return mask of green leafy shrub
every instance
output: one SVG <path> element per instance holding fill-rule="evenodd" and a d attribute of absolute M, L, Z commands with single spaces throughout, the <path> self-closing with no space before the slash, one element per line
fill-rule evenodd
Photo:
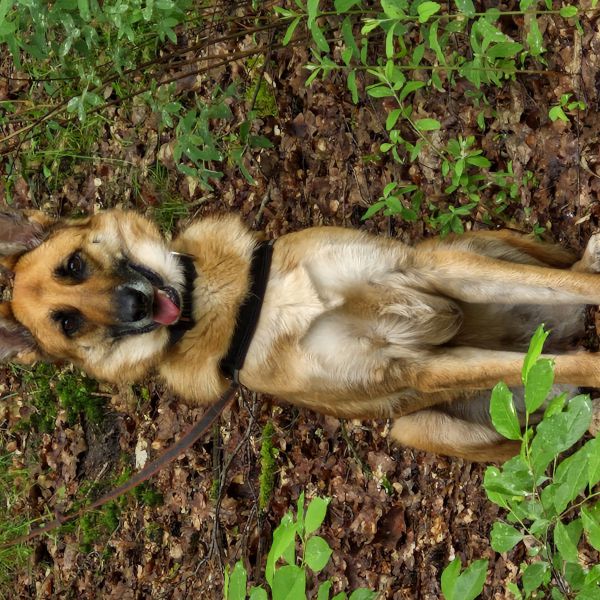
<path fill-rule="evenodd" d="M 552 359 L 540 357 L 547 334 L 541 326 L 532 338 L 522 371 L 525 407 L 525 425 L 521 425 L 511 391 L 505 384 L 499 383 L 492 392 L 490 411 L 495 428 L 508 439 L 521 441 L 521 453 L 499 467 L 491 466 L 486 469 L 484 485 L 488 498 L 505 511 L 505 518 L 494 523 L 491 533 L 491 547 L 498 552 L 507 552 L 523 541 L 527 550 L 527 557 L 520 566 L 519 580 L 508 584 L 508 589 L 515 598 L 538 598 L 590 600 L 600 598 L 600 564 L 590 564 L 581 549 L 584 539 L 595 551 L 600 551 L 600 508 L 598 484 L 600 480 L 600 438 L 594 438 L 582 444 L 580 440 L 589 426 L 592 413 L 591 401 L 587 395 L 578 395 L 568 400 L 566 392 L 551 398 L 554 375 Z M 476 596 L 482 589 L 486 568 L 481 560 L 470 566 L 475 570 L 468 576 L 467 571 L 459 576 L 460 564 L 453 561 L 442 574 L 442 587 L 447 599 L 465 598 L 466 590 L 474 590 Z M 530 423 L 541 409 L 544 414 L 535 429 Z"/>
<path fill-rule="evenodd" d="M 437 119 L 415 116 L 411 99 L 416 91 L 443 92 L 462 80 L 476 103 L 485 99 L 485 87 L 499 87 L 519 73 L 538 73 L 536 66 L 545 66 L 545 47 L 539 18 L 574 19 L 578 14 L 578 7 L 569 5 L 555 9 L 550 1 L 524 0 L 507 12 L 493 6 L 479 12 L 472 0 L 462 0 L 451 3 L 416 0 L 380 0 L 375 6 L 356 0 L 334 0 L 334 11 L 319 0 L 296 0 L 294 8 L 274 7 L 275 12 L 289 23 L 281 40 L 284 45 L 290 42 L 303 23 L 313 40 L 312 58 L 305 68 L 310 72 L 305 84 L 309 85 L 317 78 L 326 78 L 335 72 L 343 72 L 354 104 L 364 101 L 366 96 L 384 100 L 388 113 L 384 128 L 389 139 L 380 145 L 380 151 L 400 163 L 415 162 L 425 151 L 438 162 L 449 203 L 427 204 L 429 223 L 443 235 L 464 230 L 463 220 L 480 207 L 485 221 L 502 214 L 510 200 L 519 199 L 515 193 L 507 193 L 516 182 L 507 182 L 507 172 L 494 171 L 494 165 L 474 144 L 473 135 L 440 143 L 442 125 Z M 420 197 L 414 203 L 411 196 L 423 193 L 415 185 L 396 182 L 407 198 L 387 192 L 369 208 L 364 218 L 368 218 L 380 211 L 412 221 L 415 203 L 420 209 Z M 550 118 L 568 120 L 565 110 L 585 109 L 583 103 L 563 98 L 550 111 Z M 523 19 L 524 27 L 517 40 L 503 31 L 503 19 L 512 20 L 517 13 Z M 479 111 L 476 123 L 482 132 L 486 127 L 484 113 Z M 458 48 L 455 41 L 459 38 L 466 47 Z M 486 201 L 481 205 L 482 195 L 487 190 Z M 494 193 L 498 194 L 497 202 L 490 201 Z M 335 45 L 328 43 L 333 37 Z"/>
<path fill-rule="evenodd" d="M 304 493 L 298 499 L 296 519 L 290 510 L 283 518 L 273 534 L 273 541 L 267 557 L 265 576 L 271 593 L 272 600 L 306 600 L 307 578 L 310 572 L 317 574 L 323 570 L 329 561 L 332 551 L 326 540 L 315 533 L 325 519 L 329 500 L 317 497 L 313 498 L 306 509 Z M 225 570 L 224 600 L 267 600 L 269 596 L 264 586 L 252 586 L 247 597 L 247 572 L 242 562 L 238 561 L 231 572 Z M 357 589 L 350 594 L 349 600 L 374 600 L 376 593 L 367 589 Z M 328 580 L 321 583 L 318 589 L 317 600 L 329 600 L 333 582 Z M 349 597 L 344 591 L 333 596 L 332 600 L 345 600 Z M 297 555 L 297 539 L 300 544 L 300 553 Z"/>

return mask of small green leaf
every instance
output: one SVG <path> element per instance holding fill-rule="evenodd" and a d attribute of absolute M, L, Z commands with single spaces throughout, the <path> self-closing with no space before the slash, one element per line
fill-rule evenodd
<path fill-rule="evenodd" d="M 546 407 L 544 413 L 544 418 L 549 417 L 555 414 L 562 412 L 568 397 L 567 392 L 560 394 L 551 400 Z"/>
<path fill-rule="evenodd" d="M 479 560 L 474 562 L 460 574 L 461 564 L 460 558 L 456 557 L 444 570 L 441 577 L 441 585 L 445 600 L 473 600 L 481 594 L 487 573 L 488 560 Z"/>
<path fill-rule="evenodd" d="M 500 382 L 493 388 L 490 403 L 490 413 L 493 425 L 500 434 L 509 439 L 518 440 L 522 438 L 520 425 L 513 400 L 512 393 L 505 383 Z"/>
<path fill-rule="evenodd" d="M 584 395 L 580 395 L 571 399 L 564 412 L 555 414 L 542 420 L 537 428 L 536 434 L 531 443 L 530 454 L 534 473 L 541 474 L 549 463 L 561 452 L 566 450 L 579 440 L 589 425 L 591 417 L 591 404 L 588 397 Z M 555 479 L 559 483 L 565 482 L 566 478 L 558 477 L 566 474 L 572 476 L 575 472 L 568 474 L 565 466 L 580 461 L 581 468 L 585 468 L 585 473 L 579 473 L 579 466 L 576 472 L 587 479 L 587 451 L 584 447 L 563 462 L 557 469 Z"/>
<path fill-rule="evenodd" d="M 436 2 L 429 1 L 425 1 L 418 6 L 417 10 L 419 17 L 419 22 L 424 23 L 428 21 L 431 16 L 438 12 L 441 8 L 440 4 Z"/>
<path fill-rule="evenodd" d="M 330 499 L 315 497 L 311 501 L 307 509 L 304 524 L 305 522 L 305 534 L 309 535 L 318 529 L 324 521 Z"/>
<path fill-rule="evenodd" d="M 431 48 L 435 53 L 438 61 L 441 65 L 445 65 L 446 61 L 445 56 L 441 48 L 438 38 L 438 34 L 439 20 L 435 20 L 431 25 L 430 28 L 428 41 Z"/>
<path fill-rule="evenodd" d="M 456 587 L 460 600 L 473 600 L 481 594 L 487 574 L 488 560 L 482 560 L 476 561 L 469 565 L 459 577 Z"/>
<path fill-rule="evenodd" d="M 385 54 L 386 58 L 391 59 L 393 58 L 395 53 L 394 50 L 394 39 L 395 25 L 392 25 L 388 31 L 387 31 L 385 43 Z"/>
<path fill-rule="evenodd" d="M 491 166 L 491 161 L 483 156 L 470 156 L 472 157 L 467 157 L 466 162 L 471 165 L 477 166 L 483 168 L 487 168 Z"/>
<path fill-rule="evenodd" d="M 531 367 L 528 374 L 525 389 L 525 404 L 529 414 L 533 414 L 544 402 L 547 398 L 552 388 L 554 380 L 554 370 L 553 361 L 549 359 L 538 359 Z"/>
<path fill-rule="evenodd" d="M 313 39 L 317 47 L 320 51 L 325 53 L 329 53 L 330 49 L 327 41 L 323 32 L 317 24 L 316 22 L 309 28 Z"/>
<path fill-rule="evenodd" d="M 528 565 L 524 573 L 522 578 L 524 591 L 528 594 L 536 590 L 549 579 L 550 574 L 548 562 L 540 561 Z"/>
<path fill-rule="evenodd" d="M 582 523 L 580 519 L 577 519 L 566 525 L 559 520 L 556 524 L 554 531 L 554 541 L 558 550 L 565 561 L 576 563 L 578 562 L 578 552 L 577 547 L 582 531 Z"/>
<path fill-rule="evenodd" d="M 569 119 L 560 105 L 555 106 L 551 107 L 548 114 L 551 121 L 560 120 L 568 123 Z"/>
<path fill-rule="evenodd" d="M 516 496 L 526 496 L 532 493 L 534 485 L 533 475 L 523 457 L 517 455 L 504 463 L 501 470 L 495 466 L 491 466 L 486 469 L 484 476 L 484 487 L 487 492 L 491 492 L 511 497 Z"/>
<path fill-rule="evenodd" d="M 566 18 L 570 18 L 575 17 L 578 13 L 578 9 L 576 6 L 568 5 L 569 6 L 564 6 L 560 9 L 559 13 L 561 17 Z"/>
<path fill-rule="evenodd" d="M 589 447 L 588 460 L 588 484 L 590 488 L 597 484 L 600 479 L 600 437 L 596 437 L 585 444 Z"/>
<path fill-rule="evenodd" d="M 381 0 L 380 3 L 385 15 L 390 19 L 395 20 L 402 20 L 405 15 L 404 11 L 401 7 L 401 3 L 390 0 Z"/>
<path fill-rule="evenodd" d="M 455 4 L 459 12 L 464 14 L 468 17 L 473 17 L 476 13 L 474 5 L 472 0 L 456 0 Z"/>
<path fill-rule="evenodd" d="M 393 129 L 400 116 L 403 110 L 399 108 L 398 109 L 394 109 L 388 114 L 385 125 L 387 132 Z"/>
<path fill-rule="evenodd" d="M 273 541 L 267 557 L 267 562 L 265 572 L 265 576 L 269 584 L 272 585 L 276 562 L 280 558 L 287 552 L 289 547 L 295 543 L 297 525 L 290 511 L 284 515 L 279 525 L 275 530 L 273 534 Z"/>
<path fill-rule="evenodd" d="M 291 40 L 296 29 L 301 20 L 301 17 L 295 17 L 292 21 L 288 27 L 282 41 L 283 46 L 287 46 Z"/>
<path fill-rule="evenodd" d="M 245 600 L 246 596 L 247 577 L 245 569 L 242 562 L 238 561 L 235 565 L 229 579 L 229 585 L 228 589 L 227 600 Z"/>
<path fill-rule="evenodd" d="M 352 100 L 354 104 L 358 104 L 359 98 L 358 89 L 356 81 L 356 70 L 350 70 L 348 74 L 347 81 L 347 86 L 351 94 Z"/>
<path fill-rule="evenodd" d="M 306 574 L 305 570 L 296 565 L 285 565 L 275 571 L 271 587 L 273 600 L 304 600 L 306 596 Z"/>
<path fill-rule="evenodd" d="M 539 358 L 542 351 L 543 345 L 549 334 L 549 332 L 544 331 L 544 326 L 542 323 L 536 330 L 530 341 L 529 347 L 525 357 L 522 372 L 522 378 L 523 382 L 527 382 L 527 375 L 531 367 Z"/>
<path fill-rule="evenodd" d="M 368 219 L 378 212 L 382 210 L 386 207 L 386 202 L 383 200 L 377 202 L 370 206 L 361 218 L 363 221 Z"/>
<path fill-rule="evenodd" d="M 386 85 L 378 83 L 367 87 L 367 94 L 372 97 L 378 98 L 389 97 L 393 97 L 395 92 Z"/>
<path fill-rule="evenodd" d="M 581 519 L 588 541 L 596 550 L 600 551 L 600 502 L 593 507 L 583 506 L 581 510 Z"/>
<path fill-rule="evenodd" d="M 268 596 L 267 593 L 265 589 L 261 587 L 253 587 L 250 589 L 249 600 L 268 600 Z"/>
<path fill-rule="evenodd" d="M 318 589 L 317 600 L 329 600 L 329 596 L 332 585 L 332 581 L 328 580 L 322 583 L 321 583 Z"/>
<path fill-rule="evenodd" d="M 431 118 L 422 118 L 424 119 L 419 119 L 415 121 L 415 126 L 418 131 L 432 131 L 440 129 L 441 125 L 439 121 L 435 119 Z"/>
<path fill-rule="evenodd" d="M 306 4 L 307 12 L 307 25 L 309 29 L 312 27 L 318 15 L 319 0 L 307 0 Z"/>
<path fill-rule="evenodd" d="M 502 522 L 497 521 L 493 525 L 491 533 L 491 544 L 493 549 L 498 552 L 505 552 L 512 549 L 515 545 L 523 539 L 523 534 L 512 526 Z"/>
<path fill-rule="evenodd" d="M 325 567 L 332 553 L 332 550 L 326 540 L 319 536 L 311 536 L 305 544 L 305 554 L 304 556 L 306 563 L 313 572 L 320 572 Z"/>
<path fill-rule="evenodd" d="M 89 0 L 77 0 L 78 7 L 81 18 L 86 22 L 90 20 L 90 13 Z"/>
<path fill-rule="evenodd" d="M 399 99 L 401 103 L 409 94 L 410 94 L 426 85 L 425 82 L 417 81 L 408 81 L 403 87 L 399 95 Z"/>
<path fill-rule="evenodd" d="M 494 45 L 487 50 L 487 55 L 492 58 L 511 58 L 517 55 L 523 48 L 522 44 L 515 42 L 501 42 Z"/>
<path fill-rule="evenodd" d="M 456 585 L 461 568 L 461 561 L 459 557 L 456 557 L 453 561 L 446 566 L 441 575 L 441 589 L 446 600 L 454 600 L 456 597 Z"/>
<path fill-rule="evenodd" d="M 537 19 L 533 15 L 529 22 L 529 30 L 527 36 L 527 43 L 529 48 L 529 52 L 532 56 L 537 57 L 544 53 L 545 49 L 543 43 L 543 37 L 540 30 Z"/>

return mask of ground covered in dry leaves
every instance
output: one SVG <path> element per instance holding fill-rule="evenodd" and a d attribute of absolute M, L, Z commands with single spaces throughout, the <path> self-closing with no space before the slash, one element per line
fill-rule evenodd
<path fill-rule="evenodd" d="M 118 526 L 113 532 L 97 524 L 83 545 L 80 523 L 56 535 L 34 541 L 30 562 L 13 576 L 11 598 L 141 599 L 220 598 L 224 565 L 243 559 L 255 581 L 260 581 L 273 529 L 303 491 L 332 498 L 322 533 L 335 551 L 327 572 L 338 590 L 365 586 L 380 591 L 383 599 L 441 598 L 439 580 L 442 568 L 457 555 L 465 562 L 487 557 L 491 562 L 483 598 L 505 598 L 505 582 L 515 578 L 525 550 L 522 544 L 506 556 L 495 555 L 488 544 L 489 531 L 499 511 L 487 501 L 481 486 L 484 467 L 392 446 L 387 422 L 346 422 L 300 410 L 245 391 L 209 436 L 154 478 L 148 488 L 162 495 L 129 495 L 119 503 Z M 379 154 L 387 108 L 379 99 L 353 104 L 339 73 L 306 89 L 308 50 L 302 45 L 274 51 L 264 73 L 276 100 L 274 115 L 261 117 L 256 131 L 270 139 L 274 147 L 255 151 L 248 165 L 257 182 L 251 186 L 233 165 L 225 165 L 225 175 L 209 193 L 175 170 L 170 133 L 157 131 L 155 120 L 142 103 L 134 112 L 112 107 L 101 138 L 94 143 L 93 155 L 106 160 L 64 162 L 61 189 L 48 190 L 35 172 L 24 171 L 15 188 L 14 204 L 65 215 L 119 205 L 151 213 L 168 197 L 182 200 L 188 212 L 183 222 L 216 211 L 234 211 L 270 238 L 311 225 L 339 225 L 362 228 L 410 242 L 435 234 L 423 219 L 411 223 L 381 216 L 363 223 L 360 218 L 391 180 L 417 183 L 432 203 L 446 203 L 435 157 L 425 154 L 417 163 L 400 165 Z M 598 227 L 600 176 L 600 21 L 593 15 L 582 19 L 583 37 L 576 36 L 573 26 L 560 18 L 545 20 L 547 73 L 523 75 L 489 91 L 485 133 L 479 131 L 468 85 L 459 81 L 443 95 L 415 94 L 415 112 L 441 120 L 441 136 L 474 135 L 487 157 L 502 169 L 511 161 L 516 174 L 534 173 L 537 184 L 522 188 L 519 196 L 492 225 L 528 232 L 537 224 L 562 245 L 581 252 L 590 233 Z M 16 509 L 35 517 L 91 497 L 146 454 L 152 456 L 173 442 L 203 411 L 191 410 L 153 380 L 126 390 L 100 386 L 98 394 L 107 401 L 107 414 L 96 423 L 81 413 L 73 420 L 60 408 L 49 432 L 41 434 L 17 426 L 30 415 L 30 389 L 15 370 L 5 370 L 0 411 L 2 438 L 8 450 L 16 450 L 15 465 L 27 467 L 31 491 Z M 277 450 L 275 485 L 266 511 L 257 508 L 261 428 L 270 419 L 275 424 L 274 444 Z M 215 83 L 250 76 L 243 65 L 212 73 L 210 78 L 183 78 L 178 83 L 187 94 L 207 93 Z M 574 92 L 588 107 L 565 121 L 550 122 L 547 112 L 565 92 Z M 0 93 L 5 98 L 19 97 L 23 82 L 4 81 Z M 231 100 L 233 113 L 242 117 L 248 101 Z M 164 176 L 160 183 L 148 174 L 158 160 Z M 465 224 L 473 229 L 485 227 L 481 213 Z M 521 22 L 508 23 L 515 33 Z M 12 69 L 5 56 L 4 71 Z M 235 51 L 224 43 L 221 51 Z"/>

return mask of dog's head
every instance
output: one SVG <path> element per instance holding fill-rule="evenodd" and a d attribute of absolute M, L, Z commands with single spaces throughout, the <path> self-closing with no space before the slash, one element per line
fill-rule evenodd
<path fill-rule="evenodd" d="M 12 299 L 6 298 L 0 309 L 0 358 L 27 361 L 37 357 L 70 360 L 97 377 L 111 381 L 132 380 L 142 375 L 157 362 L 169 343 L 168 327 L 178 322 L 182 308 L 183 273 L 177 257 L 169 252 L 157 228 L 149 221 L 136 213 L 113 210 L 80 220 L 51 221 L 36 215 L 0 214 L 0 252 L 4 254 L 2 277 L 12 280 Z"/>

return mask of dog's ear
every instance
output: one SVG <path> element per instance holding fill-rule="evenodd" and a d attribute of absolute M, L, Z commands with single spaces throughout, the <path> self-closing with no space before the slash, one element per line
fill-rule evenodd
<path fill-rule="evenodd" d="M 25 213 L 2 210 L 0 213 L 0 256 L 8 256 L 21 253 L 32 249 L 36 247 L 45 239 L 47 232 L 54 222 L 51 218 L 38 211 L 29 211 Z"/>
<path fill-rule="evenodd" d="M 15 321 L 2 318 L 0 318 L 0 362 L 12 361 L 27 364 L 34 362 L 39 356 L 37 345 L 33 337 L 25 327 Z"/>

